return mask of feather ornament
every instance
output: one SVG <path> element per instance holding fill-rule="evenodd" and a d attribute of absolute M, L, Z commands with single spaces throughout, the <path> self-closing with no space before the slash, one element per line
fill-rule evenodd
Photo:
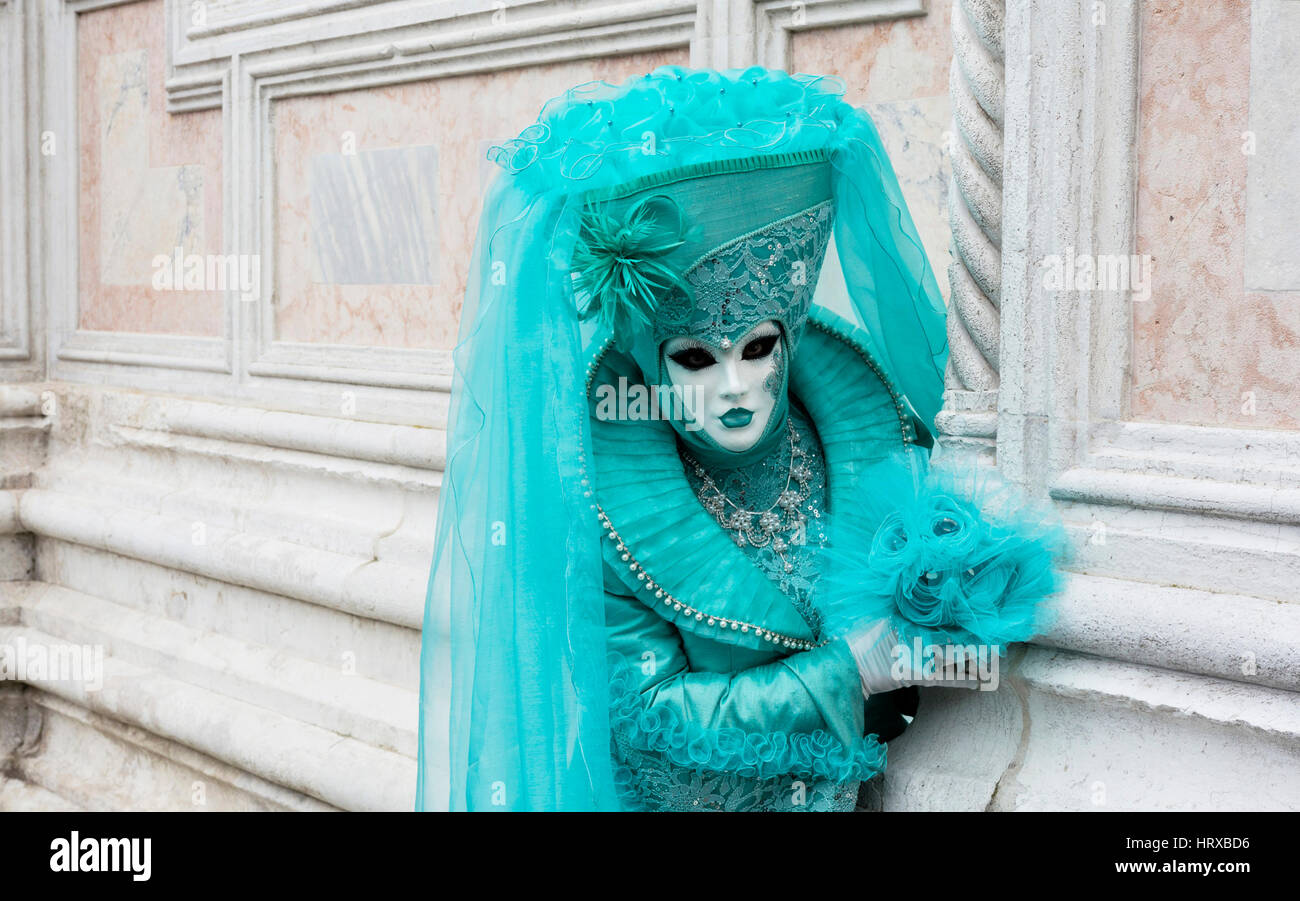
<path fill-rule="evenodd" d="M 596 319 L 601 326 L 619 336 L 651 325 L 659 299 L 671 288 L 689 289 L 681 275 L 663 259 L 684 244 L 687 231 L 684 215 L 676 202 L 665 195 L 651 195 L 632 205 L 621 220 L 604 209 L 589 205 L 584 212 L 572 264 L 575 275 L 575 291 L 586 300 L 579 313 L 581 321 Z"/>

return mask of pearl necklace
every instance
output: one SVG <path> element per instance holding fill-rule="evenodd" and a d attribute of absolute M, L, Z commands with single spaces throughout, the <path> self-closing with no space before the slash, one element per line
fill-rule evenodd
<path fill-rule="evenodd" d="M 793 572 L 793 565 L 786 556 L 792 544 L 802 543 L 795 540 L 796 534 L 805 526 L 806 518 L 800 508 L 811 492 L 812 469 L 806 462 L 808 452 L 801 445 L 792 421 L 787 421 L 790 457 L 785 486 L 773 503 L 763 510 L 751 510 L 742 508 L 725 495 L 699 462 L 690 453 L 684 454 L 684 459 L 701 483 L 697 495 L 703 506 L 722 527 L 733 534 L 733 539 L 738 546 L 771 547 L 781 560 L 785 573 Z"/>

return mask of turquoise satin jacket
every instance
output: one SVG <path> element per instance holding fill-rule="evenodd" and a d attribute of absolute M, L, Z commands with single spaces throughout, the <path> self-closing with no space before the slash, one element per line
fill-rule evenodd
<path fill-rule="evenodd" d="M 606 537 L 604 542 L 607 643 L 615 673 L 611 690 L 611 727 L 618 778 L 626 806 L 636 809 L 853 810 L 861 782 L 884 770 L 885 754 L 877 734 L 900 732 L 892 706 L 873 697 L 878 721 L 863 699 L 856 665 L 844 641 L 815 633 L 789 597 L 752 562 L 702 506 L 687 481 L 673 429 L 667 421 L 599 419 L 592 413 L 592 431 L 596 478 L 595 499 Z M 823 309 L 814 309 L 791 365 L 790 390 L 813 422 L 825 456 L 827 509 L 833 511 L 863 468 L 910 444 L 924 454 L 928 438 L 867 350 L 862 330 Z M 628 358 L 606 347 L 592 363 L 589 398 L 600 384 L 637 383 L 641 374 Z"/>

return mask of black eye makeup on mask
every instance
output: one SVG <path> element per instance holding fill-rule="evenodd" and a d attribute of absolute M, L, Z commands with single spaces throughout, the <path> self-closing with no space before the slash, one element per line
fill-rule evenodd
<path fill-rule="evenodd" d="M 754 337 L 745 344 L 742 353 L 742 360 L 755 360 L 764 359 L 772 353 L 780 336 L 778 332 L 772 332 Z"/>
<path fill-rule="evenodd" d="M 702 345 L 689 345 L 669 354 L 669 358 L 682 367 L 694 371 L 698 371 L 713 365 L 717 362 L 712 353 Z"/>
<path fill-rule="evenodd" d="M 692 342 L 683 345 L 667 356 L 682 367 L 692 371 L 700 371 L 718 362 L 711 348 L 701 343 Z M 747 361 L 763 360 L 771 354 L 780 338 L 780 330 L 773 329 L 761 331 L 749 339 L 742 348 L 741 359 Z"/>

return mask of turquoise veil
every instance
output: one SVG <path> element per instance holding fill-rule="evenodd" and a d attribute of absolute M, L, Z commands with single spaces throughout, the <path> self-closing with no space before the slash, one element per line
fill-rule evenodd
<path fill-rule="evenodd" d="M 447 453 L 422 642 L 417 809 L 488 810 L 597 810 L 619 808 L 611 761 L 600 530 L 583 472 L 590 451 L 584 385 L 594 335 L 579 320 L 571 267 L 585 194 L 678 168 L 770 154 L 821 154 L 833 164 L 834 244 L 851 308 L 866 330 L 869 349 L 930 432 L 940 404 L 947 351 L 943 300 L 877 131 L 868 115 L 845 102 L 839 80 L 756 68 L 723 72 L 666 67 L 618 85 L 597 82 L 581 85 L 546 104 L 536 123 L 489 154 L 502 169 L 487 191 L 469 274 L 454 365 Z"/>

